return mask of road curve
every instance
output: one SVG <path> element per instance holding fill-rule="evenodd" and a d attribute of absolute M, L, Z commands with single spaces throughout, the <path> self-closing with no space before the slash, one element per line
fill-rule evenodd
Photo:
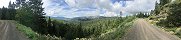
<path fill-rule="evenodd" d="M 136 20 L 134 24 L 133 25 L 133 26 L 128 32 L 122 39 L 125 40 L 181 40 L 181 39 L 175 36 L 176 35 L 172 35 L 168 33 L 167 33 L 164 31 L 150 24 L 143 19 L 140 19 Z"/>
<path fill-rule="evenodd" d="M 12 21 L 8 20 L 10 21 L 6 20 L 7 21 L 3 20 L 0 20 L 0 40 L 29 40 L 17 30 L 15 25 Z"/>

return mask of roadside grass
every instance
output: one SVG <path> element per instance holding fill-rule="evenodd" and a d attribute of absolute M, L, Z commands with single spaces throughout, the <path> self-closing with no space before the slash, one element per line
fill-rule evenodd
<path fill-rule="evenodd" d="M 125 35 L 129 28 L 131 28 L 131 27 L 133 23 L 133 21 L 129 22 L 124 24 L 124 22 L 122 26 L 121 24 L 117 29 L 116 27 L 115 31 L 108 33 L 105 35 L 99 38 L 103 39 L 106 39 L 111 40 L 112 39 L 117 40 L 121 40 L 121 38 Z"/>
<path fill-rule="evenodd" d="M 16 26 L 17 29 L 21 32 L 27 36 L 27 38 L 31 39 L 32 40 L 62 40 L 61 37 L 52 36 L 48 35 L 42 35 L 35 32 L 29 27 L 23 26 L 25 25 L 20 24 L 17 22 L 15 22 Z"/>
<path fill-rule="evenodd" d="M 171 28 L 159 26 L 155 24 L 159 21 L 146 19 L 149 23 L 155 26 L 156 26 L 162 30 L 163 30 L 170 34 L 178 36 L 180 39 L 181 37 L 181 27 L 171 27 Z"/>
<path fill-rule="evenodd" d="M 121 23 L 118 27 L 118 28 L 115 29 L 115 31 L 108 33 L 104 36 L 99 38 L 103 39 L 106 39 L 111 40 L 112 39 L 117 40 L 121 40 L 121 39 L 124 35 L 125 33 L 126 35 L 126 31 L 132 26 L 134 18 L 131 18 L 127 19 Z"/>
<path fill-rule="evenodd" d="M 175 31 L 175 35 L 177 35 L 180 39 L 181 37 L 181 27 L 177 28 Z"/>
<path fill-rule="evenodd" d="M 32 29 L 21 24 L 17 23 L 16 24 L 16 28 L 20 31 L 24 33 L 28 38 L 34 38 L 36 34 L 36 32 L 32 31 Z"/>
<path fill-rule="evenodd" d="M 180 39 L 181 37 L 181 27 L 179 27 L 167 28 L 162 27 L 161 29 L 162 29 L 173 35 L 175 35 L 179 37 Z"/>

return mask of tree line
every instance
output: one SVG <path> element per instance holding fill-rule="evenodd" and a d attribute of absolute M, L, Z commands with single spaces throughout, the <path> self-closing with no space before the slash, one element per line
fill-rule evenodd
<path fill-rule="evenodd" d="M 13 3 L 9 2 L 9 4 L 8 8 L 4 7 L 4 5 L 1 9 L 0 7 L 0 19 L 5 20 L 14 20 L 15 18 L 16 12 L 15 5 L 14 1 Z"/>
<path fill-rule="evenodd" d="M 146 13 L 139 12 L 139 13 L 133 15 L 139 18 L 146 18 L 150 16 L 150 14 Z"/>
<path fill-rule="evenodd" d="M 46 19 L 45 14 L 43 11 L 44 11 L 44 8 L 41 6 L 43 5 L 42 0 L 16 0 L 16 2 L 11 2 L 10 0 L 8 7 L 4 7 L 4 5 L 1 9 L 0 7 L 0 19 L 3 20 L 15 20 L 24 25 L 31 28 L 35 31 L 42 34 L 49 33 L 47 31 L 43 31 L 47 29 L 45 28 L 48 28 L 48 24 L 47 26 L 48 23 Z"/>

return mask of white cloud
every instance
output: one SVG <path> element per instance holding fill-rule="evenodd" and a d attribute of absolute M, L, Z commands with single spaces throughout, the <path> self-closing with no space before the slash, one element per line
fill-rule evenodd
<path fill-rule="evenodd" d="M 96 11 L 85 11 L 73 12 L 77 10 L 78 9 L 72 9 L 70 10 L 63 10 L 58 12 L 62 12 L 60 13 L 55 14 L 52 16 L 61 16 L 69 18 L 75 17 L 88 16 L 99 16 L 100 12 L 98 10 Z"/>
<path fill-rule="evenodd" d="M 87 1 L 83 0 L 76 0 L 77 3 L 76 4 L 79 8 L 92 7 L 96 6 L 95 5 L 95 0 L 85 0 Z"/>
<path fill-rule="evenodd" d="M 64 10 L 65 6 L 61 6 L 59 5 L 63 3 L 59 3 L 63 1 L 62 0 L 43 0 L 44 4 L 43 7 L 45 7 L 45 14 L 46 12 L 48 16 L 58 16 L 71 17 L 86 16 L 96 16 L 100 15 L 109 16 L 115 16 L 119 15 L 120 11 L 122 11 L 123 15 L 128 15 L 128 13 L 139 12 L 149 12 L 149 11 L 154 9 L 155 4 L 156 0 L 138 0 L 130 1 L 126 1 L 126 6 L 124 7 L 122 7 L 122 2 L 118 2 L 112 3 L 111 0 L 65 0 L 65 1 L 68 5 L 69 7 L 70 5 L 70 9 L 66 10 L 65 9 Z M 0 8 L 4 6 L 7 7 L 9 3 L 10 0 L 4 0 L 0 0 Z M 85 9 L 84 8 L 90 9 L 90 11 L 82 11 L 74 12 L 81 9 Z M 101 12 L 101 10 L 107 11 L 105 12 Z M 11 0 L 13 2 L 16 0 Z M 91 9 L 92 7 L 93 9 L 93 10 Z M 57 1 L 57 3 L 55 2 Z"/>
<path fill-rule="evenodd" d="M 63 8 L 65 7 L 63 6 L 58 5 L 61 3 L 57 3 L 51 2 L 52 0 L 42 0 L 46 3 L 43 3 L 47 5 L 44 5 L 45 9 L 45 13 L 46 11 L 47 15 L 52 16 L 56 16 L 71 17 L 86 16 L 98 16 L 98 15 L 110 17 L 113 16 L 118 16 L 121 11 L 123 14 L 124 15 L 128 15 L 128 13 L 137 12 L 148 12 L 153 9 L 154 9 L 154 5 L 156 0 L 138 0 L 130 1 L 126 1 L 126 5 L 124 8 L 122 5 L 123 3 L 122 2 L 118 2 L 112 3 L 111 0 L 65 0 L 65 1 L 68 5 L 69 7 L 70 5 L 70 9 L 68 10 L 64 10 Z M 83 9 L 86 8 L 92 10 L 90 11 L 80 11 L 74 12 L 77 10 Z M 103 10 L 106 12 L 101 12 L 101 10 Z M 92 8 L 95 10 L 90 9 Z M 57 0 L 54 0 L 55 1 Z"/>
<path fill-rule="evenodd" d="M 76 4 L 75 0 L 65 0 L 65 1 L 68 5 L 72 7 L 76 7 L 77 4 Z"/>
<path fill-rule="evenodd" d="M 108 17 L 118 16 L 119 15 L 114 13 L 116 12 L 110 12 L 108 11 L 103 14 L 101 15 Z"/>
<path fill-rule="evenodd" d="M 17 1 L 15 0 L 0 0 L 0 7 L 1 9 L 4 5 L 4 7 L 8 7 L 10 1 L 13 2 Z"/>
<path fill-rule="evenodd" d="M 96 4 L 95 4 L 98 8 L 103 9 L 105 9 L 110 10 L 112 6 L 112 4 L 110 0 L 100 0 L 96 1 Z"/>
<path fill-rule="evenodd" d="M 100 15 L 100 11 L 98 10 L 94 10 L 96 11 L 89 11 L 85 13 L 86 14 L 82 16 L 99 16 Z"/>
<path fill-rule="evenodd" d="M 127 12 L 149 12 L 149 11 L 154 9 L 155 4 L 156 0 L 134 0 L 136 1 L 131 1 L 127 2 L 127 6 L 126 7 L 122 7 L 122 11 L 123 10 Z"/>
<path fill-rule="evenodd" d="M 70 9 L 67 10 L 63 9 L 65 7 L 63 6 L 58 5 L 61 3 L 57 3 L 51 2 L 52 0 L 43 0 L 44 4 L 43 6 L 45 7 L 45 13 L 48 13 L 45 15 L 50 16 L 59 16 L 71 18 L 73 17 L 86 16 L 99 16 L 99 10 L 94 10 L 86 8 L 84 7 L 88 7 L 93 5 L 92 3 L 92 5 L 90 4 L 94 1 L 90 2 L 92 0 L 86 1 L 88 2 L 81 0 L 77 0 L 78 3 L 75 2 L 75 0 L 65 0 L 65 1 L 68 5 L 69 7 L 70 5 Z M 82 10 L 80 9 L 93 10 L 91 11 L 78 11 L 76 10 Z M 76 11 L 77 11 L 78 12 L 74 12 Z M 57 0 L 54 0 L 55 1 Z"/>

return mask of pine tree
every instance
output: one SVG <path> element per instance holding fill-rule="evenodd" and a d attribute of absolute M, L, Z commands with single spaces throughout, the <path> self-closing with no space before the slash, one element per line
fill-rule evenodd
<path fill-rule="evenodd" d="M 0 21 L 2 17 L 2 9 L 0 7 Z"/>
<path fill-rule="evenodd" d="M 45 13 L 43 11 L 44 8 L 42 8 L 43 2 L 42 4 L 42 0 L 31 0 L 27 1 L 21 0 L 17 0 L 17 1 L 16 5 L 20 5 L 16 8 L 18 8 L 16 16 L 16 19 L 22 23 L 23 24 L 30 27 L 34 30 L 39 32 L 40 33 L 45 33 L 45 31 L 44 30 L 40 30 L 40 29 L 45 28 L 47 27 L 46 23 L 47 24 L 45 19 L 45 15 L 44 17 Z"/>
<path fill-rule="evenodd" d="M 6 9 L 3 5 L 2 12 L 2 18 L 0 19 L 5 20 L 6 19 L 7 7 Z"/>
<path fill-rule="evenodd" d="M 16 5 L 15 6 L 14 1 L 12 5 L 10 0 L 8 8 L 9 16 L 9 20 L 15 19 L 16 11 L 15 7 Z"/>
<path fill-rule="evenodd" d="M 29 0 L 29 4 L 33 4 L 31 5 L 29 5 L 31 9 L 32 13 L 34 17 L 34 21 L 35 19 L 34 23 L 38 25 L 36 26 L 38 26 L 36 30 L 38 30 L 42 28 L 43 26 L 43 28 L 46 27 L 46 20 L 44 15 L 46 14 L 43 12 L 44 8 L 42 8 L 43 2 L 42 4 L 42 0 Z M 42 31 L 43 31 L 43 30 L 42 29 Z"/>
<path fill-rule="evenodd" d="M 48 23 L 47 23 L 49 30 L 48 28 L 48 33 L 51 34 L 52 34 L 52 26 L 53 28 L 52 23 L 50 17 L 48 19 Z"/>
<path fill-rule="evenodd" d="M 158 15 L 160 11 L 160 6 L 156 0 L 155 4 L 154 15 Z"/>

